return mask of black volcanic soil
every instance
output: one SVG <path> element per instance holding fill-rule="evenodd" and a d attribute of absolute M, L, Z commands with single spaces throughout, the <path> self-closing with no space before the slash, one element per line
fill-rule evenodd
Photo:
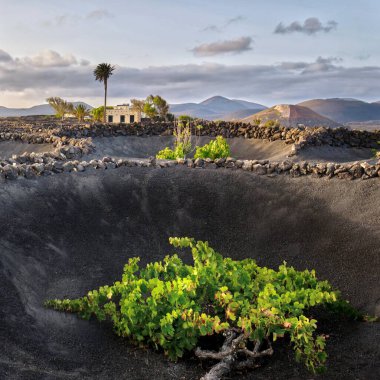
<path fill-rule="evenodd" d="M 120 278 L 123 264 L 132 256 L 141 256 L 143 264 L 161 258 L 171 250 L 167 242 L 168 236 L 190 236 L 206 240 L 223 254 L 235 258 L 254 257 L 262 265 L 277 266 L 284 260 L 298 268 L 315 268 L 320 277 L 330 280 L 353 304 L 370 313 L 380 314 L 380 223 L 379 210 L 380 188 L 377 180 L 351 181 L 280 177 L 274 178 L 260 177 L 241 171 L 190 169 L 179 167 L 167 169 L 125 168 L 113 170 L 63 174 L 31 180 L 0 181 L 0 229 L 0 378 L 9 379 L 175 379 L 196 380 L 205 372 L 200 363 L 190 356 L 176 363 L 170 363 L 159 353 L 133 347 L 113 334 L 109 325 L 83 321 L 74 316 L 45 309 L 42 305 L 46 298 L 77 297 L 92 289 Z M 292 352 L 285 345 L 277 346 L 275 356 L 251 374 L 235 375 L 233 379 L 378 379 L 380 372 L 380 325 L 330 319 L 324 316 L 320 323 L 322 331 L 330 334 L 328 370 L 324 376 L 313 376 L 294 361 Z"/>
<path fill-rule="evenodd" d="M 117 137 L 104 137 L 94 138 L 93 141 L 96 147 L 96 151 L 90 155 L 90 158 L 101 158 L 105 156 L 109 156 L 119 158 L 131 157 L 138 158 L 147 158 L 150 156 L 155 156 L 158 152 L 166 147 L 173 147 L 174 142 L 174 138 L 170 136 L 152 136 L 148 137 L 126 136 L 128 137 L 121 136 Z M 291 151 L 291 146 L 286 144 L 282 141 L 275 141 L 271 142 L 259 139 L 227 138 L 231 151 L 231 156 L 240 159 L 253 159 L 262 160 L 266 159 L 277 160 L 285 159 Z M 214 138 L 201 136 L 200 138 L 193 137 L 193 145 L 201 146 L 210 142 Z"/>
<path fill-rule="evenodd" d="M 291 146 L 280 140 L 270 141 L 259 139 L 229 138 L 227 140 L 231 149 L 231 156 L 239 159 L 279 161 L 288 160 L 296 162 L 302 161 L 337 162 L 348 162 L 364 160 L 370 160 L 373 156 L 372 149 L 358 148 L 332 147 L 326 145 L 317 147 L 307 147 L 301 150 L 298 155 L 290 158 L 288 156 L 291 152 Z M 116 158 L 147 158 L 151 156 L 155 156 L 159 150 L 164 149 L 166 146 L 173 147 L 174 137 L 164 136 L 152 136 L 148 137 L 128 136 L 119 136 L 117 137 L 104 137 L 92 138 L 97 150 L 89 155 L 83 156 L 83 160 L 98 159 L 108 156 Z M 0 160 L 10 158 L 13 154 L 20 155 L 25 152 L 30 153 L 32 152 L 41 153 L 52 151 L 54 147 L 48 144 L 29 144 L 16 141 L 0 141 Z M 209 137 L 202 137 L 199 139 L 194 138 L 193 143 L 197 145 L 201 146 L 209 142 L 213 138 Z"/>
<path fill-rule="evenodd" d="M 147 158 L 150 156 L 155 156 L 157 152 L 167 146 L 172 147 L 174 141 L 173 137 L 163 136 L 140 137 L 132 136 L 124 137 L 121 136 L 117 137 L 106 137 L 94 138 L 93 141 L 97 150 L 85 159 L 100 158 L 107 156 L 118 158 L 132 157 L 137 158 Z M 226 138 L 231 149 L 231 156 L 238 159 L 261 160 L 269 160 L 276 161 L 289 160 L 288 156 L 291 152 L 291 145 L 287 145 L 284 141 L 278 140 L 272 142 L 260 139 Z M 348 162 L 362 160 L 367 160 L 373 158 L 373 153 L 371 149 L 357 148 L 331 147 L 326 145 L 318 147 L 308 147 L 300 151 L 298 156 L 294 156 L 289 159 L 295 162 L 308 160 L 311 161 Z M 209 142 L 213 138 L 209 137 L 202 137 L 197 142 L 194 137 L 194 143 L 201 146 Z"/>
<path fill-rule="evenodd" d="M 14 141 L 0 141 L 0 159 L 5 159 L 9 158 L 13 155 L 20 155 L 24 153 L 33 153 L 31 152 L 39 153 L 43 153 L 51 151 L 55 148 L 49 144 L 31 144 Z"/>

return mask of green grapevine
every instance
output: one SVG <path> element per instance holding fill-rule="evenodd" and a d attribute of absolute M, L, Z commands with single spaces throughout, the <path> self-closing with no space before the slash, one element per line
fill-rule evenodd
<path fill-rule="evenodd" d="M 222 333 L 232 329 L 240 332 L 250 341 L 258 343 L 266 341 L 271 342 L 289 335 L 297 360 L 302 360 L 312 372 L 322 370 L 326 359 L 324 335 L 316 335 L 317 321 L 304 315 L 305 310 L 316 305 L 325 304 L 333 304 L 339 300 L 339 295 L 328 282 L 317 280 L 314 270 L 298 271 L 284 263 L 276 270 L 258 266 L 253 259 L 236 260 L 224 258 L 206 243 L 189 238 L 170 238 L 170 243 L 177 248 L 190 248 L 193 259 L 193 265 L 185 265 L 177 254 L 166 256 L 163 261 L 148 264 L 143 269 L 139 265 L 139 258 L 131 258 L 125 266 L 121 280 L 110 286 L 103 286 L 78 299 L 50 300 L 46 302 L 46 306 L 63 311 L 77 313 L 85 319 L 95 316 L 99 321 L 111 320 L 117 334 L 139 345 L 149 345 L 157 349 L 161 348 L 173 360 L 183 356 L 184 352 L 195 350 L 200 337 Z"/>
<path fill-rule="evenodd" d="M 201 147 L 197 147 L 195 153 L 194 158 L 203 158 L 201 159 L 209 158 L 213 160 L 220 158 L 226 158 L 230 156 L 230 148 L 226 140 L 221 136 L 217 136 L 216 139 L 211 141 L 207 144 Z"/>

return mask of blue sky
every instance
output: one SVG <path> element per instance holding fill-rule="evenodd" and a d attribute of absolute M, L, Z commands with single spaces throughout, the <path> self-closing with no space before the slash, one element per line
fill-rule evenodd
<path fill-rule="evenodd" d="M 83 100 L 95 105 L 102 103 L 102 87 L 93 80 L 92 71 L 96 63 L 109 62 L 116 65 L 115 75 L 110 79 L 109 94 L 111 103 L 125 102 L 132 97 L 144 97 L 151 93 L 160 94 L 172 102 L 199 101 L 216 94 L 259 102 L 268 105 L 279 103 L 295 103 L 309 98 L 352 97 L 370 101 L 380 100 L 380 25 L 378 21 L 380 2 L 376 0 L 329 0 L 278 0 L 190 1 L 184 0 L 136 1 L 60 0 L 1 0 L 2 16 L 0 26 L 0 105 L 11 107 L 28 106 L 43 102 L 47 96 L 60 96 L 70 100 Z"/>

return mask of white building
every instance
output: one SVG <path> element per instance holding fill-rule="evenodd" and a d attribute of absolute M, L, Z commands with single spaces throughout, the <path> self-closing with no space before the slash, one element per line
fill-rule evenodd
<path fill-rule="evenodd" d="M 107 109 L 106 112 L 106 119 L 108 123 L 129 123 L 140 122 L 141 120 L 141 112 L 132 108 L 129 104 L 121 104 L 123 105 L 118 105 L 116 106 L 112 109 Z"/>

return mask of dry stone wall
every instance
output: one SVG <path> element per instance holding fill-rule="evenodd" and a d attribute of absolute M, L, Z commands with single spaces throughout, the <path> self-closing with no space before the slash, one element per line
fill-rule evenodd
<path fill-rule="evenodd" d="M 296 150 L 309 145 L 316 146 L 324 145 L 337 146 L 372 148 L 377 147 L 377 141 L 380 141 L 380 131 L 367 131 L 351 130 L 344 128 L 331 128 L 319 127 L 311 128 L 307 127 L 299 128 L 290 128 L 281 126 L 263 127 L 244 123 L 222 122 L 200 122 L 203 128 L 199 131 L 195 129 L 197 123 L 192 123 L 193 134 L 198 133 L 203 136 L 214 136 L 221 135 L 227 138 L 241 137 L 245 138 L 266 139 L 270 141 L 281 140 L 288 144 L 297 144 Z M 172 135 L 174 130 L 174 123 L 154 122 L 149 123 L 129 124 L 121 125 L 109 124 L 103 125 L 103 124 L 64 126 L 57 131 L 56 135 L 76 138 L 91 137 L 127 136 L 131 135 L 138 136 L 167 135 Z"/>
<path fill-rule="evenodd" d="M 262 127 L 245 123 L 225 122 L 210 122 L 202 121 L 190 124 L 194 134 L 199 133 L 203 136 L 215 136 L 219 135 L 232 138 L 237 137 L 261 139 L 266 139 L 271 141 L 282 140 L 289 144 L 297 144 L 299 149 L 308 145 L 316 146 L 323 145 L 374 148 L 378 146 L 377 142 L 380 141 L 380 130 L 372 131 L 350 130 L 346 128 L 305 127 L 293 128 L 280 126 Z M 17 124 L 6 122 L 0 122 L 0 139 L 18 139 L 26 142 L 43 143 L 53 143 L 58 140 L 66 141 L 91 137 L 130 136 L 173 135 L 174 123 L 158 122 L 151 122 L 128 124 L 89 124 L 55 123 Z M 202 125 L 202 129 L 198 132 L 195 125 Z"/>
<path fill-rule="evenodd" d="M 244 170 L 260 175 L 275 176 L 281 174 L 289 175 L 295 177 L 306 175 L 321 177 L 349 179 L 366 179 L 380 177 L 380 160 L 375 163 L 360 162 L 347 164 L 327 163 L 311 163 L 307 162 L 295 163 L 288 161 L 277 162 L 227 159 L 211 160 L 191 159 L 174 161 L 144 160 L 117 160 L 107 157 L 101 160 L 79 161 L 82 157 L 96 149 L 92 141 L 92 137 L 172 135 L 174 128 L 173 123 L 154 122 L 122 125 L 84 124 L 62 124 L 47 123 L 47 125 L 35 124 L 14 124 L 7 122 L 0 122 L 0 141 L 19 141 L 25 143 L 40 144 L 44 143 L 51 144 L 56 148 L 50 153 L 14 155 L 9 159 L 0 161 L 0 176 L 7 179 L 26 178 L 33 178 L 39 176 L 75 171 L 80 172 L 93 169 L 112 169 L 124 166 L 147 166 L 161 168 L 179 165 L 191 168 Z M 380 139 L 380 131 L 369 132 L 365 131 L 353 131 L 342 128 L 333 129 L 327 128 L 288 128 L 280 126 L 264 127 L 241 123 L 219 122 L 201 122 L 203 127 L 198 133 L 204 136 L 216 136 L 266 139 L 271 141 L 282 140 L 288 144 L 292 144 L 292 154 L 296 155 L 299 150 L 308 146 L 317 146 L 321 145 L 376 148 Z M 192 127 L 195 133 L 195 123 Z"/>
<path fill-rule="evenodd" d="M 79 158 L 91 152 L 95 149 L 91 138 L 81 138 L 62 136 L 57 135 L 58 129 L 51 130 L 47 130 L 32 128 L 20 128 L 16 129 L 6 128 L 0 128 L 0 141 L 12 141 L 30 144 L 51 144 L 55 149 L 55 153 L 66 159 L 70 159 Z M 22 155 L 22 160 L 25 162 L 33 162 L 33 153 L 31 154 L 26 154 Z"/>
<path fill-rule="evenodd" d="M 49 153 L 43 154 L 32 154 L 34 163 L 23 163 L 21 157 L 15 157 L 5 163 L 0 162 L 0 176 L 6 179 L 29 178 L 52 175 L 65 172 L 82 172 L 90 170 L 105 170 L 116 169 L 125 166 L 130 166 L 151 167 L 160 169 L 178 166 L 186 167 L 190 169 L 235 170 L 240 170 L 251 172 L 255 175 L 265 175 L 270 177 L 274 177 L 278 175 L 288 175 L 292 177 L 298 177 L 307 175 L 311 175 L 315 177 L 322 177 L 354 180 L 355 179 L 361 179 L 380 178 L 380 160 L 374 164 L 370 164 L 366 162 L 359 162 L 347 164 L 327 163 L 312 163 L 308 162 L 294 163 L 289 161 L 273 162 L 266 160 L 261 161 L 253 160 L 237 160 L 233 158 L 210 160 L 212 159 L 200 159 L 158 160 L 153 158 L 137 160 L 131 159 L 115 159 L 111 157 L 104 157 L 103 159 L 86 161 L 72 160 L 66 160 L 62 157 Z"/>

